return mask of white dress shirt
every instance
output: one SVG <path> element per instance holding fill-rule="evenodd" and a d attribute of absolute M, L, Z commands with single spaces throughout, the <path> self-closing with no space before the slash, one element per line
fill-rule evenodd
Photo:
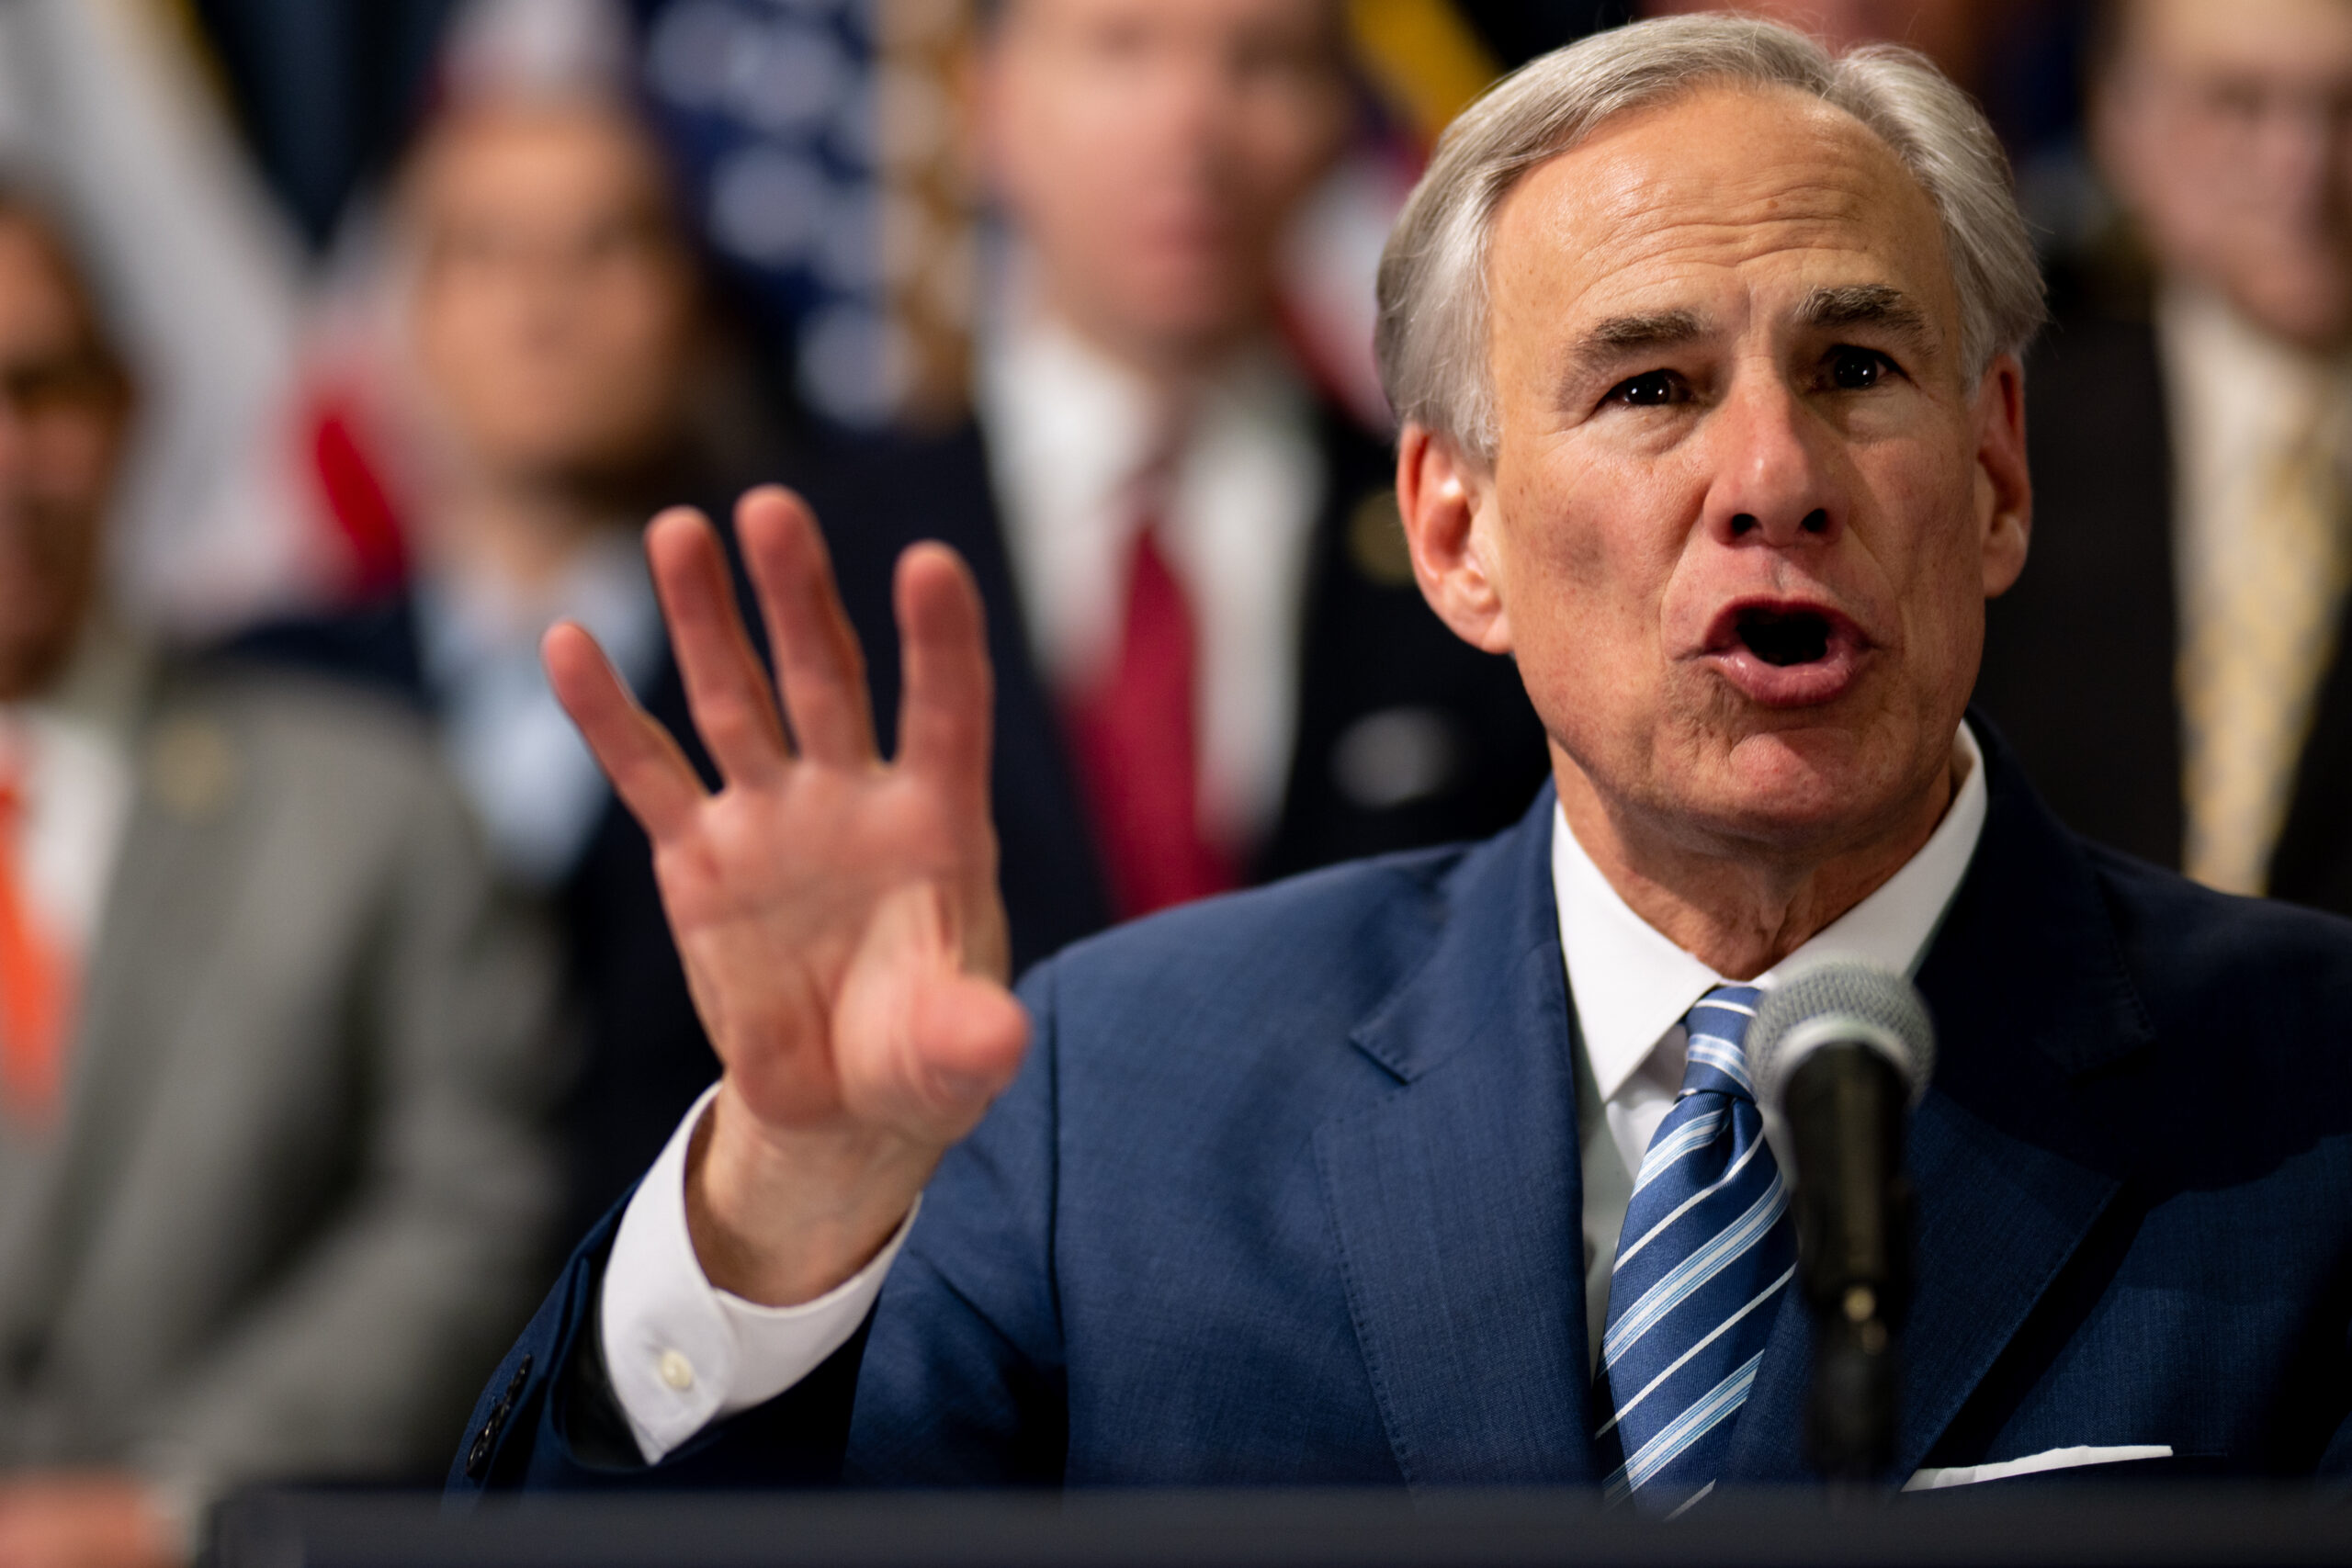
<path fill-rule="evenodd" d="M 1643 920 L 1623 902 L 1568 829 L 1563 813 L 1555 821 L 1553 873 L 1570 992 L 1576 1010 L 1583 1066 L 1605 1110 L 1607 1146 L 1589 1137 L 1584 1154 L 1584 1232 L 1589 1350 L 1596 1361 L 1606 1316 L 1609 1280 L 1634 1175 L 1652 1137 L 1677 1099 L 1684 1070 L 1686 1034 L 1680 1018 L 1712 988 L 1730 982 Z M 1955 738 L 1953 765 L 1959 783 L 1943 818 L 1920 850 L 1887 882 L 1763 975 L 1745 983 L 1769 990 L 1790 969 L 1832 954 L 1863 959 L 1908 975 L 1916 971 L 1972 861 L 1988 808 L 1981 750 L 1964 723 Z"/>
<path fill-rule="evenodd" d="M 870 1265 L 821 1299 L 788 1309 L 763 1308 L 711 1286 L 696 1260 L 685 1221 L 684 1176 L 688 1149 L 715 1087 L 688 1113 L 626 1210 L 614 1244 L 600 1304 L 599 1330 L 614 1391 L 646 1460 L 654 1463 L 709 1422 L 767 1401 L 794 1385 L 847 1342 L 872 1306 L 913 1222 L 913 1213 Z M 1580 1040 L 1579 1079 L 1597 1089 L 1608 1137 L 1583 1133 L 1587 1315 L 1594 1356 L 1605 1320 L 1608 1279 L 1641 1156 L 1679 1091 L 1685 1044 L 1682 1014 L 1724 979 L 1642 920 L 1606 881 L 1559 815 L 1555 814 L 1553 871 L 1562 944 Z M 1953 767 L 1960 780 L 1951 807 L 1925 845 L 1886 883 L 1752 984 L 1768 989 L 1789 967 L 1833 953 L 1859 957 L 1907 973 L 1917 969 L 1966 872 L 1982 832 L 1987 804 L 1981 750 L 1965 725 L 1954 739 Z"/>
<path fill-rule="evenodd" d="M 1283 800 L 1295 736 L 1304 602 L 1313 535 L 1328 486 L 1309 395 L 1271 346 L 1240 353 L 1197 388 L 1176 434 L 1166 491 L 1158 509 L 1159 542 L 1188 597 L 1197 631 L 1200 793 L 1205 831 L 1228 846 L 1255 845 L 1272 829 Z M 1124 576 L 1144 515 L 1135 484 L 1170 439 L 1165 411 L 1148 384 L 1036 310 L 1016 310 L 982 350 L 976 390 L 998 507 L 1034 657 L 1049 683 L 1063 694 L 1090 688 L 1115 656 L 1125 600 Z"/>

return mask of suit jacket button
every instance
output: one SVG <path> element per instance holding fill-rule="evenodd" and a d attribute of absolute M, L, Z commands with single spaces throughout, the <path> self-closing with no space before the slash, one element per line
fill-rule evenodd
<path fill-rule="evenodd" d="M 482 1479 L 492 1453 L 496 1438 L 506 1413 L 505 1406 L 495 1407 L 473 1441 L 467 1455 L 465 1473 L 469 1480 L 479 1481 Z"/>
<path fill-rule="evenodd" d="M 468 1450 L 464 1473 L 469 1480 L 480 1481 L 486 1472 L 503 1426 L 511 1416 L 517 1399 L 526 1383 L 534 1358 L 527 1354 L 522 1358 L 504 1392 L 493 1406 Z"/>

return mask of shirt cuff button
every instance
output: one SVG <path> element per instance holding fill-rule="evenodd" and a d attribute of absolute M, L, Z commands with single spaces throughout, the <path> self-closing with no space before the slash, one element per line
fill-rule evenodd
<path fill-rule="evenodd" d="M 673 1391 L 683 1393 L 692 1388 L 696 1374 L 691 1361 L 678 1350 L 672 1348 L 663 1350 L 657 1361 L 657 1371 L 661 1381 Z"/>

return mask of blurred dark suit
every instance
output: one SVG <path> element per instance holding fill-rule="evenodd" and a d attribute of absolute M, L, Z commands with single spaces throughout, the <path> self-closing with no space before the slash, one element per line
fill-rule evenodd
<path fill-rule="evenodd" d="M 1309 549 L 1295 736 L 1280 815 L 1246 867 L 1248 881 L 1262 881 L 1360 856 L 1488 835 L 1515 821 L 1549 773 L 1545 740 L 1510 660 L 1469 649 L 1434 615 L 1413 582 L 1394 507 L 1390 454 L 1341 413 L 1325 408 L 1316 423 L 1328 484 Z M 1010 562 L 983 431 L 969 423 L 939 436 L 847 438 L 828 445 L 798 479 L 824 525 L 848 612 L 865 648 L 882 735 L 892 734 L 900 677 L 889 592 L 894 559 L 910 543 L 931 537 L 951 544 L 973 565 L 989 614 L 989 646 L 998 684 L 993 790 L 1017 971 L 1111 922 L 1112 905 L 1053 695 L 1031 649 Z M 1408 755 L 1383 759 L 1384 742 Z"/>
<path fill-rule="evenodd" d="M 2181 722 L 2175 676 L 2178 645 L 2172 446 L 2161 357 L 2152 320 L 2127 294 L 2062 288 L 2055 320 L 2034 351 L 2027 374 L 2027 412 L 2036 512 L 2030 562 L 2018 586 L 1989 606 L 1987 643 L 1976 694 L 2060 817 L 2083 834 L 2166 867 L 2180 866 L 2184 835 Z M 2320 694 L 2284 827 L 2271 861 L 2271 895 L 2339 913 L 2352 910 L 2352 626 L 2346 628 Z"/>
<path fill-rule="evenodd" d="M 235 669 L 179 667 L 154 679 L 130 735 L 137 789 L 91 954 L 59 1124 L 35 1134 L 0 1117 L 0 1464 L 151 1465 L 213 1488 L 254 1477 L 411 1475 L 430 1470 L 464 1414 L 468 1393 L 544 1284 L 557 1192 L 553 1156 L 539 1118 L 555 1070 L 546 1058 L 552 959 L 542 936 L 495 895 L 472 827 L 422 733 L 397 709 L 312 682 Z"/>
<path fill-rule="evenodd" d="M 718 1066 L 699 1022 L 662 913 L 647 837 L 617 799 L 608 799 L 584 848 L 550 898 L 562 940 L 562 1007 L 580 1050 L 563 1116 L 567 1162 L 565 1232 L 575 1235 L 611 1205 L 650 1163 L 692 1100 L 718 1074 Z M 245 657 L 334 674 L 393 694 L 420 710 L 431 709 L 413 602 L 402 595 L 340 615 L 260 627 L 236 644 Z M 664 649 L 657 676 L 638 697 L 680 740 L 707 782 L 717 777 L 692 728 L 679 673 Z"/>

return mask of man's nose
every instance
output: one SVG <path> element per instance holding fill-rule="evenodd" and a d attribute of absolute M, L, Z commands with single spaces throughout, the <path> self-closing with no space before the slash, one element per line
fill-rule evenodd
<path fill-rule="evenodd" d="M 1826 434 L 1793 391 L 1779 380 L 1759 380 L 1736 389 L 1709 418 L 1709 453 L 1713 473 L 1702 520 L 1710 534 L 1725 545 L 1763 545 L 1780 548 L 1833 541 L 1842 525 L 1842 509 L 1833 494 L 1821 445 Z"/>

